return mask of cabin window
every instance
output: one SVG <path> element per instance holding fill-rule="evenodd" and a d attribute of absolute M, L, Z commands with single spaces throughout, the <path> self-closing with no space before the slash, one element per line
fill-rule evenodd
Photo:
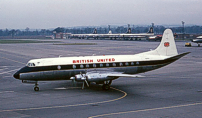
<path fill-rule="evenodd" d="M 61 68 L 61 66 L 58 65 L 57 68 L 59 71 Z"/>
<path fill-rule="evenodd" d="M 100 64 L 100 67 L 103 67 L 103 64 Z"/>
<path fill-rule="evenodd" d="M 109 65 L 110 64 L 106 63 L 106 67 L 109 67 Z"/>
<path fill-rule="evenodd" d="M 116 65 L 116 63 L 113 63 L 114 68 Z"/>
<path fill-rule="evenodd" d="M 73 65 L 73 69 L 76 69 L 76 65 Z"/>
<path fill-rule="evenodd" d="M 123 63 L 118 64 L 121 66 L 123 66 Z"/>
<path fill-rule="evenodd" d="M 96 64 L 93 64 L 93 67 L 96 68 Z"/>
<path fill-rule="evenodd" d="M 84 65 L 80 65 L 80 68 L 84 68 Z"/>
<path fill-rule="evenodd" d="M 124 64 L 127 66 L 130 64 L 127 62 Z"/>
<path fill-rule="evenodd" d="M 87 63 L 86 68 L 89 68 L 89 65 Z"/>
<path fill-rule="evenodd" d="M 131 62 L 132 67 L 134 64 L 134 62 Z"/>

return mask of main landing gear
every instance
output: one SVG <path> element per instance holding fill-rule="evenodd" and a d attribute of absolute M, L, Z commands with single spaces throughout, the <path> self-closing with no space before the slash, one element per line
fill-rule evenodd
<path fill-rule="evenodd" d="M 104 81 L 103 84 L 102 89 L 105 90 L 109 90 L 110 88 L 110 86 L 112 82 L 112 80 L 107 80 L 109 81 Z M 35 82 L 34 91 L 39 91 L 39 89 L 37 81 Z M 87 82 L 86 80 L 86 82 L 84 80 L 82 90 L 84 87 L 85 82 L 86 83 L 88 87 L 89 87 L 90 83 L 91 82 Z"/>
<path fill-rule="evenodd" d="M 34 88 L 35 91 L 39 91 L 38 83 L 36 81 Z"/>
<path fill-rule="evenodd" d="M 104 81 L 102 88 L 104 90 L 109 90 L 110 88 L 110 86 L 112 82 L 112 80 L 107 80 L 109 81 Z"/>

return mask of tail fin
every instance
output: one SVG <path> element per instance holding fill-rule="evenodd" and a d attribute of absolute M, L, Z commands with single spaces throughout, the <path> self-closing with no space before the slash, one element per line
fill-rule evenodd
<path fill-rule="evenodd" d="M 97 34 L 97 29 L 95 28 L 93 32 L 93 34 Z"/>
<path fill-rule="evenodd" d="M 160 44 L 155 50 L 159 55 L 168 56 L 173 56 L 178 55 L 178 54 L 174 38 L 173 33 L 171 29 L 166 29 L 163 34 L 163 36 Z"/>
<path fill-rule="evenodd" d="M 133 33 L 132 32 L 131 28 L 129 27 L 126 33 L 129 34 Z"/>
<path fill-rule="evenodd" d="M 112 34 L 112 32 L 113 31 L 109 30 L 108 34 Z"/>
<path fill-rule="evenodd" d="M 153 28 L 154 27 L 150 27 L 148 32 L 146 33 L 154 33 Z"/>

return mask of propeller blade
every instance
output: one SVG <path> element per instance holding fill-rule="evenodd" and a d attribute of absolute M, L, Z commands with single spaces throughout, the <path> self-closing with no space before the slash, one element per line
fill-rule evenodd
<path fill-rule="evenodd" d="M 84 89 L 85 84 L 84 80 L 83 82 L 82 89 Z"/>
<path fill-rule="evenodd" d="M 83 80 L 85 81 L 87 86 L 89 87 L 89 85 L 87 81 L 88 80 Z"/>

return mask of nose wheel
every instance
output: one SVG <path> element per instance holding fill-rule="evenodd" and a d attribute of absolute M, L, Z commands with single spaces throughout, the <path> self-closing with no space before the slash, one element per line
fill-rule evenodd
<path fill-rule="evenodd" d="M 34 87 L 34 91 L 39 91 L 38 83 L 36 82 Z"/>

